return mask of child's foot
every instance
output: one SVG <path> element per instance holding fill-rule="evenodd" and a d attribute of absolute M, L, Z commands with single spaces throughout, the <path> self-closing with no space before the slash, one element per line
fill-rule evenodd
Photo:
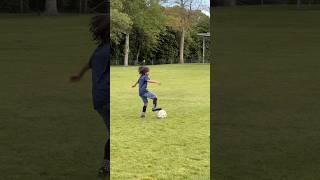
<path fill-rule="evenodd" d="M 153 112 L 162 110 L 162 108 L 159 108 L 156 107 L 152 108 L 152 110 Z"/>
<path fill-rule="evenodd" d="M 110 175 L 110 161 L 108 160 L 104 160 L 102 165 L 100 169 L 99 168 L 98 176 L 102 178 L 103 177 L 109 177 Z"/>
<path fill-rule="evenodd" d="M 141 117 L 140 115 L 141 118 L 145 118 L 145 113 L 141 113 Z"/>

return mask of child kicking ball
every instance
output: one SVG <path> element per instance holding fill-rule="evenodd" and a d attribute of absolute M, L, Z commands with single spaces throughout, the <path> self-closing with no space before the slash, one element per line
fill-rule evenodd
<path fill-rule="evenodd" d="M 131 87 L 135 88 L 138 83 L 139 85 L 139 95 L 144 103 L 141 114 L 141 118 L 144 118 L 145 116 L 146 111 L 148 103 L 148 99 L 152 99 L 153 101 L 153 106 L 152 111 L 160 111 L 162 108 L 157 107 L 157 104 L 158 98 L 155 93 L 151 92 L 147 89 L 148 83 L 152 83 L 161 84 L 159 81 L 153 80 L 150 79 L 149 76 L 150 69 L 148 67 L 145 66 L 139 67 L 138 72 L 139 70 L 140 77 L 136 83 Z"/>

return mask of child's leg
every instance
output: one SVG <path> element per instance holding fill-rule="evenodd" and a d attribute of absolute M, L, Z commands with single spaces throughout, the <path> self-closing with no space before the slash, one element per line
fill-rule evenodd
<path fill-rule="evenodd" d="M 108 176 L 110 171 L 110 136 L 109 130 L 110 128 L 109 110 L 105 105 L 104 107 L 97 110 L 98 112 L 102 117 L 106 126 L 106 131 L 107 139 L 104 150 L 104 158 L 101 166 L 99 170 L 99 176 Z"/>
<path fill-rule="evenodd" d="M 153 108 L 157 108 L 157 100 L 158 100 L 156 96 L 153 100 Z"/>
<path fill-rule="evenodd" d="M 141 114 L 141 118 L 144 118 L 145 116 L 146 111 L 147 107 L 147 103 L 145 103 L 142 110 Z"/>
<path fill-rule="evenodd" d="M 147 104 L 144 104 L 142 112 L 145 113 L 147 108 Z"/>
<path fill-rule="evenodd" d="M 153 100 L 153 106 L 152 110 L 154 111 L 158 111 L 162 109 L 161 108 L 157 108 L 158 98 L 154 93 L 150 92 L 148 92 L 147 95 L 147 97 Z"/>
<path fill-rule="evenodd" d="M 146 109 L 147 109 L 148 101 L 146 97 L 142 96 L 140 97 L 142 98 L 144 105 L 142 109 L 141 116 L 141 117 L 145 117 Z"/>

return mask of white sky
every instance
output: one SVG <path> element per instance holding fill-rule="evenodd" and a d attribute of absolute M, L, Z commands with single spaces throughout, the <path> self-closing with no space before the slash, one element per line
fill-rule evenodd
<path fill-rule="evenodd" d="M 192 5 L 195 6 L 192 8 L 197 9 L 201 9 L 202 12 L 208 16 L 210 16 L 210 0 L 196 0 L 193 2 L 196 2 Z M 173 5 L 172 2 L 174 1 L 171 1 L 171 3 L 165 3 L 164 6 L 168 6 Z"/>

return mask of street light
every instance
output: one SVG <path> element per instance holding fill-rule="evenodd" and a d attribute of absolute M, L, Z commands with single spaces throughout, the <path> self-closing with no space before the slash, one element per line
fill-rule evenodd
<path fill-rule="evenodd" d="M 197 35 L 202 37 L 203 41 L 202 45 L 203 43 L 202 47 L 203 45 L 202 52 L 202 60 L 204 65 L 205 59 L 205 38 L 210 37 L 210 33 L 208 32 L 206 33 L 198 33 Z"/>

